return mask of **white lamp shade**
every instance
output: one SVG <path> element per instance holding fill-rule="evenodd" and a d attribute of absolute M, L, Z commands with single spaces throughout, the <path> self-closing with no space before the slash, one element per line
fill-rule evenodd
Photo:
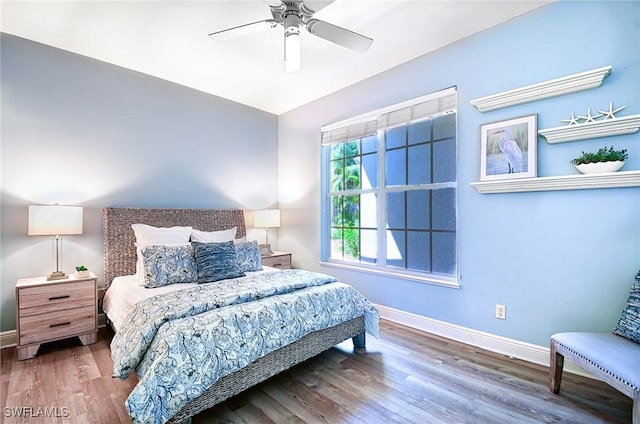
<path fill-rule="evenodd" d="M 275 228 L 280 227 L 280 210 L 255 210 L 254 213 L 254 226 L 258 228 Z"/>
<path fill-rule="evenodd" d="M 51 206 L 29 206 L 28 219 L 28 235 L 65 235 L 82 234 L 83 230 L 83 208 L 76 206 L 66 206 L 55 205 Z"/>

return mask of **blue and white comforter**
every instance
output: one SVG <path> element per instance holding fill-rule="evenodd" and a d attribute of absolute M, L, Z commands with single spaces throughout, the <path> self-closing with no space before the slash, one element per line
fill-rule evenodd
<path fill-rule="evenodd" d="M 257 359 L 310 333 L 364 315 L 366 331 L 378 336 L 378 311 L 354 288 L 326 275 L 302 270 L 285 270 L 281 272 L 253 275 L 242 278 L 199 285 L 188 289 L 155 296 L 138 303 L 115 336 L 111 344 L 114 377 L 126 378 L 135 370 L 140 380 L 126 401 L 126 406 L 133 421 L 141 423 L 164 423 L 190 401 L 198 396 L 219 379 L 253 362 Z"/>

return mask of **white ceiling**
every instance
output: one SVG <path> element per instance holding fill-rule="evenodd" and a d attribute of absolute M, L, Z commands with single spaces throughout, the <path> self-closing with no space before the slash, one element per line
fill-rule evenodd
<path fill-rule="evenodd" d="M 285 73 L 283 58 L 283 31 L 281 27 L 218 43 L 210 40 L 207 35 L 212 32 L 272 17 L 267 5 L 263 0 L 207 1 L 1 1 L 1 31 L 171 81 L 276 114 L 280 114 L 482 30 L 547 4 L 554 0 L 529 1 L 387 0 L 337 0 L 316 13 L 315 17 L 373 38 L 373 45 L 367 53 L 359 54 L 316 37 L 302 29 L 302 70 L 292 73 Z"/>

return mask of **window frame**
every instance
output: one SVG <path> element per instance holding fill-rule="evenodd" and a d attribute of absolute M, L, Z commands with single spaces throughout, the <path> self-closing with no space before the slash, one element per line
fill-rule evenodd
<path fill-rule="evenodd" d="M 437 115 L 454 112 L 456 116 L 455 142 L 456 146 L 455 160 L 457 166 L 457 108 L 455 104 L 457 100 L 457 90 L 455 86 L 444 90 L 371 112 L 363 115 L 322 127 L 323 143 L 321 150 L 321 189 L 322 193 L 321 208 L 321 264 L 325 266 L 353 270 L 449 287 L 459 288 L 459 258 L 458 251 L 459 233 L 457 215 L 457 169 L 454 181 L 445 182 L 409 184 L 386 186 L 385 141 L 384 132 L 391 128 L 432 118 Z M 443 188 L 452 188 L 456 189 L 455 200 L 455 247 L 456 255 L 454 276 L 430 272 L 390 267 L 386 263 L 387 257 L 387 194 L 398 192 L 406 193 L 415 190 L 430 191 Z M 332 206 L 332 197 L 338 196 L 362 195 L 376 193 L 377 205 L 377 255 L 375 263 L 357 262 L 331 258 Z M 366 138 L 372 132 L 371 121 L 375 121 L 379 124 L 375 131 L 377 142 L 378 167 L 377 172 L 377 187 L 351 190 L 331 191 L 331 165 L 332 159 L 331 144 Z M 380 117 L 393 120 L 393 113 L 402 109 L 410 109 L 424 102 L 436 100 L 452 94 L 454 99 L 453 107 L 446 111 L 416 118 L 386 126 L 380 123 Z M 340 132 L 336 140 L 331 132 L 336 130 Z M 402 148 L 409 149 L 410 143 Z M 433 226 L 428 229 L 433 234 Z M 429 143 L 438 142 L 430 139 Z M 362 150 L 359 155 L 362 159 Z M 405 233 L 407 230 L 405 221 Z M 404 166 L 409 167 L 408 163 Z"/>

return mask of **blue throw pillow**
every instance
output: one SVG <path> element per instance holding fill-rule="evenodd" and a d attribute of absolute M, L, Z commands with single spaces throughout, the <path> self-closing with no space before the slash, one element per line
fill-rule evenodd
<path fill-rule="evenodd" d="M 178 283 L 188 283 L 197 281 L 196 266 L 191 245 L 187 244 L 179 246 L 171 246 L 157 245 L 147 246 L 142 252 L 144 271 L 145 288 L 153 288 Z"/>
<path fill-rule="evenodd" d="M 197 283 L 205 283 L 226 279 L 240 277 L 245 275 L 240 266 L 236 249 L 232 240 L 228 242 L 212 243 L 192 242 L 197 270 Z"/>
<path fill-rule="evenodd" d="M 640 343 L 640 271 L 638 271 L 632 284 L 628 300 L 617 325 L 612 332 L 635 342 Z"/>
<path fill-rule="evenodd" d="M 243 272 L 258 271 L 262 270 L 261 258 L 259 252 L 259 247 L 257 241 L 251 241 L 247 242 L 238 242 L 235 244 L 238 257 L 238 261 Z"/>

